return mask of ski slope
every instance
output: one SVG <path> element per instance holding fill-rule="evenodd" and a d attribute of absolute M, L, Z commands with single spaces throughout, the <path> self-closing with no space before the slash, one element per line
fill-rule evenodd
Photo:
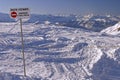
<path fill-rule="evenodd" d="M 0 80 L 120 80 L 120 75 L 119 77 L 120 71 L 120 62 L 119 64 L 120 56 L 120 37 L 118 36 L 112 36 L 102 35 L 101 33 L 88 31 L 83 29 L 73 28 L 63 26 L 55 25 L 40 24 L 30 23 L 23 24 L 24 41 L 25 47 L 25 51 L 26 67 L 27 77 L 23 77 L 23 65 L 22 61 L 21 44 L 20 31 L 19 22 L 18 24 L 14 23 L 0 23 L 1 28 L 0 35 Z"/>

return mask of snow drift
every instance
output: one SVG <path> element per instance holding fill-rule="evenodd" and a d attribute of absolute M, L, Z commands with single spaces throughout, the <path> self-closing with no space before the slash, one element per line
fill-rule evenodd
<path fill-rule="evenodd" d="M 118 36 L 113 37 L 109 36 L 103 36 L 99 33 L 95 32 L 90 32 L 86 30 L 82 29 L 72 28 L 63 26 L 59 26 L 48 24 L 41 24 L 27 23 L 23 25 L 24 38 L 25 48 L 25 54 L 27 74 L 26 80 L 119 80 L 120 78 L 119 76 L 120 72 L 119 66 L 120 66 L 119 60 L 120 58 L 120 43 L 119 39 L 120 39 Z M 23 72 L 23 68 L 21 50 L 20 29 L 19 25 L 14 23 L 0 23 L 1 28 L 0 35 L 0 79 L 3 80 L 22 80 L 24 79 Z"/>

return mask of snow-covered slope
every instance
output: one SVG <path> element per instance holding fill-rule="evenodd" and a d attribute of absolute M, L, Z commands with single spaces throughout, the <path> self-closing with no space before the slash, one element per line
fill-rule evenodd
<path fill-rule="evenodd" d="M 67 27 L 63 26 L 59 26 L 43 24 L 37 24 L 33 23 L 25 24 L 23 25 L 24 39 L 25 47 L 25 51 L 26 67 L 27 75 L 26 79 L 23 75 L 23 70 L 22 57 L 21 48 L 20 29 L 19 24 L 11 23 L 0 23 L 1 28 L 0 35 L 0 80 L 50 80 L 120 80 L 120 75 L 119 77 L 120 71 L 120 62 L 119 64 L 120 56 L 120 42 L 119 37 L 103 36 L 96 32 L 90 32 L 86 30 Z"/>
<path fill-rule="evenodd" d="M 101 31 L 101 33 L 104 33 L 114 35 L 119 35 L 120 33 L 120 22 L 118 23 L 113 26 L 107 28 Z"/>

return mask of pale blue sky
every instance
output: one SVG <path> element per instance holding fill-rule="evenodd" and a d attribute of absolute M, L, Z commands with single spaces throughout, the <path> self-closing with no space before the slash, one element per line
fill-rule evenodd
<path fill-rule="evenodd" d="M 31 9 L 31 13 L 42 14 L 83 14 L 92 13 L 90 12 L 97 14 L 107 14 L 105 13 L 119 15 L 120 13 L 120 0 L 1 0 L 0 3 L 0 12 L 7 13 L 9 13 L 9 9 L 12 8 L 20 8 L 27 7 Z"/>

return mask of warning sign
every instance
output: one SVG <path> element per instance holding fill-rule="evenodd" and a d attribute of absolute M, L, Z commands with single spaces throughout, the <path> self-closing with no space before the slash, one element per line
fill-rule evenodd
<path fill-rule="evenodd" d="M 12 18 L 16 18 L 17 16 L 17 12 L 13 12 L 15 11 L 11 12 L 11 16 Z"/>
<path fill-rule="evenodd" d="M 30 18 L 30 9 L 28 8 L 12 8 L 14 9 L 10 9 L 10 17 L 14 19 L 26 19 Z"/>

